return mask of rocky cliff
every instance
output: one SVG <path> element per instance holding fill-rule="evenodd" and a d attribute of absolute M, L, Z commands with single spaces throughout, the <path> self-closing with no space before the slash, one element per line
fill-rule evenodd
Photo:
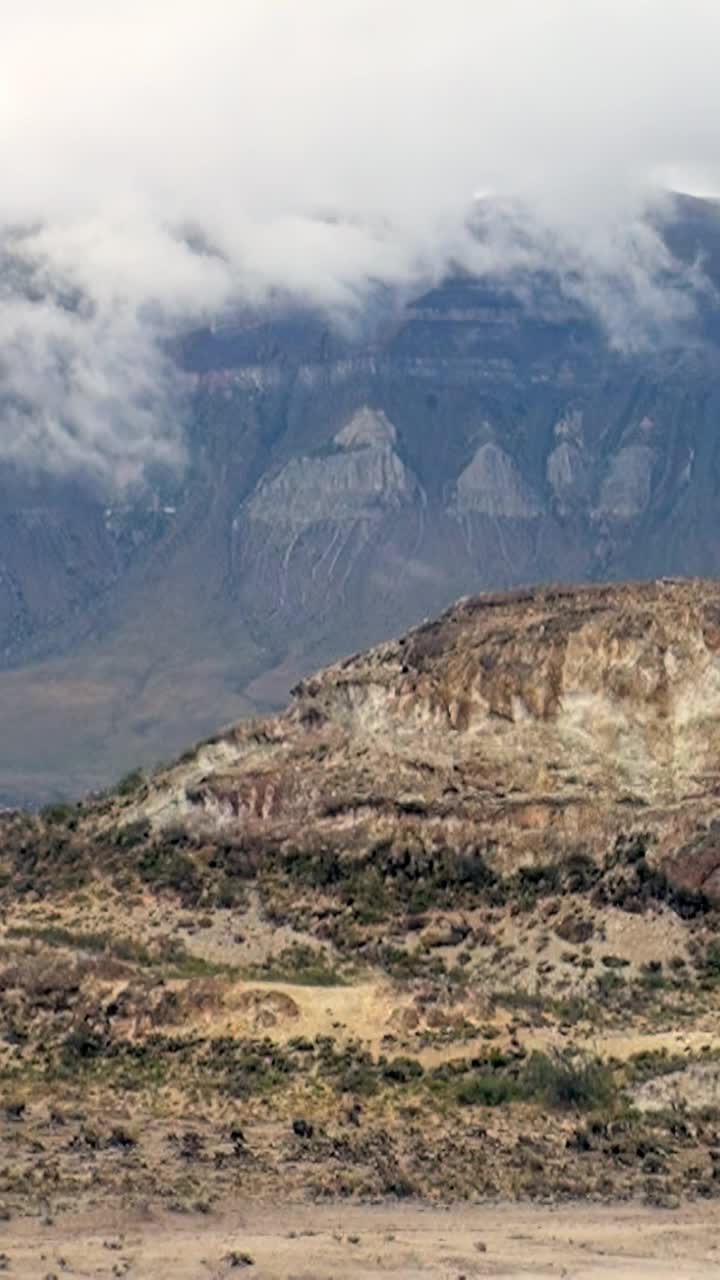
<path fill-rule="evenodd" d="M 340 663 L 300 683 L 286 714 L 238 725 L 153 781 L 148 797 L 126 814 L 127 822 L 148 817 L 158 831 L 181 822 L 201 834 L 261 841 L 270 848 L 336 849 L 346 858 L 374 847 L 419 858 L 445 849 L 484 857 L 503 874 L 525 864 L 555 862 L 574 853 L 600 858 L 620 835 L 643 831 L 657 840 L 655 859 L 669 864 L 677 881 L 694 890 L 720 892 L 720 853 L 714 825 L 720 781 L 720 585 L 706 581 L 664 580 L 648 584 L 542 589 L 464 599 L 437 620 L 425 623 L 399 639 Z"/>

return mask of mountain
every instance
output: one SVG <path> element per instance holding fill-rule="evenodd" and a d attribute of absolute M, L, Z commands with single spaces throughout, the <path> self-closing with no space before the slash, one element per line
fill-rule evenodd
<path fill-rule="evenodd" d="M 401 631 L 465 593 L 542 581 L 587 581 L 720 572 L 717 418 L 720 407 L 720 313 L 713 290 L 720 281 L 720 213 L 712 202 L 677 199 L 661 230 L 676 259 L 701 265 L 708 283 L 695 312 L 643 344 L 630 331 L 625 349 L 614 348 L 578 280 L 571 287 L 549 268 L 520 278 L 479 280 L 459 273 L 400 308 L 380 289 L 360 327 L 334 329 L 322 313 L 281 302 L 177 338 L 171 353 L 182 375 L 189 462 L 183 475 L 155 480 L 145 492 L 119 504 L 72 480 L 0 467 L 0 687 L 6 732 L 0 754 L 0 801 L 31 803 L 105 784 L 134 763 L 151 763 L 238 716 L 279 706 L 296 679 L 323 662 Z"/>
<path fill-rule="evenodd" d="M 720 1194 L 720 946 L 720 848 L 717 813 L 720 718 L 720 585 L 697 580 L 529 590 L 460 600 L 438 619 L 301 681 L 283 714 L 241 722 L 150 775 L 135 770 L 105 797 L 0 818 L 0 1079 L 0 1140 L 12 1156 L 0 1169 L 0 1197 L 5 1215 L 72 1203 L 77 1214 L 120 1203 L 131 1212 L 224 1210 L 242 1202 L 362 1198 L 643 1200 L 667 1208 Z"/>

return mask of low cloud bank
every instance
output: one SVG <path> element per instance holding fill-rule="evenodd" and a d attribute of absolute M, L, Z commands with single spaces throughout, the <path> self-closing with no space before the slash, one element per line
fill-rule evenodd
<path fill-rule="evenodd" d="M 701 266 L 674 263 L 655 229 L 663 187 L 720 191 L 715 133 L 720 97 L 715 55 L 720 39 L 720 11 L 713 0 L 663 6 L 648 0 L 445 0 L 341 0 L 204 0 L 127 1 L 120 7 L 91 0 L 27 0 L 20 14 L 4 15 L 0 75 L 0 458 L 43 468 L 86 472 L 110 489 L 137 485 L 151 464 L 182 466 L 184 455 L 176 371 L 164 354 L 169 335 L 241 305 L 260 305 L 278 290 L 323 307 L 341 321 L 357 315 L 378 280 L 395 287 L 400 297 L 441 277 L 451 263 L 516 281 L 540 267 L 557 272 L 561 286 L 595 310 L 615 347 L 626 351 L 681 329 L 706 285 Z"/>

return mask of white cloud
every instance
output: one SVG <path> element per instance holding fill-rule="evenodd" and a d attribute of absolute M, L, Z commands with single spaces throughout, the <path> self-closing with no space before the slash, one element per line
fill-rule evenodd
<path fill-rule="evenodd" d="M 41 303 L 2 302 L 0 349 L 7 406 L 0 421 L 0 454 L 90 469 L 119 481 L 136 476 L 146 456 L 178 457 L 181 448 L 172 402 L 172 378 L 158 342 L 173 326 L 204 317 L 239 299 L 258 302 L 274 287 L 299 292 L 337 310 L 356 306 L 371 278 L 405 285 L 437 276 L 451 258 L 488 271 L 541 261 L 583 274 L 585 292 L 622 346 L 629 334 L 681 315 L 688 296 L 643 216 L 658 182 L 720 190 L 715 132 L 720 100 L 715 54 L 720 44 L 720 6 L 707 0 L 390 0 L 123 0 L 27 0 L 4 14 L 0 69 L 0 223 L 36 229 L 14 244 L 22 260 L 86 300 L 75 315 L 58 306 L 51 287 Z M 492 190 L 521 210 L 533 233 L 522 251 L 500 223 L 482 248 L 467 234 L 467 209 L 476 190 Z M 201 227 L 223 256 L 193 254 L 177 234 L 185 226 Z"/>

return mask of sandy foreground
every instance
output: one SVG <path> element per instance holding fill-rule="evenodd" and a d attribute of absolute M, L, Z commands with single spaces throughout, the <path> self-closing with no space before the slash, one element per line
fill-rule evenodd
<path fill-rule="evenodd" d="M 13 1277 L 115 1277 L 194 1280 L 243 1274 L 258 1280 L 362 1280 L 385 1276 L 399 1280 L 432 1277 L 444 1280 L 479 1277 L 563 1277 L 567 1280 L 647 1280 L 672 1276 L 674 1280 L 700 1280 L 720 1276 L 720 1215 L 715 1204 L 696 1204 L 672 1212 L 631 1206 L 599 1207 L 581 1204 L 550 1207 L 506 1205 L 441 1208 L 409 1204 L 401 1205 L 256 1207 L 212 1217 L 153 1217 L 143 1221 L 110 1214 L 61 1219 L 50 1225 L 29 1219 L 2 1224 L 0 1268 Z"/>

